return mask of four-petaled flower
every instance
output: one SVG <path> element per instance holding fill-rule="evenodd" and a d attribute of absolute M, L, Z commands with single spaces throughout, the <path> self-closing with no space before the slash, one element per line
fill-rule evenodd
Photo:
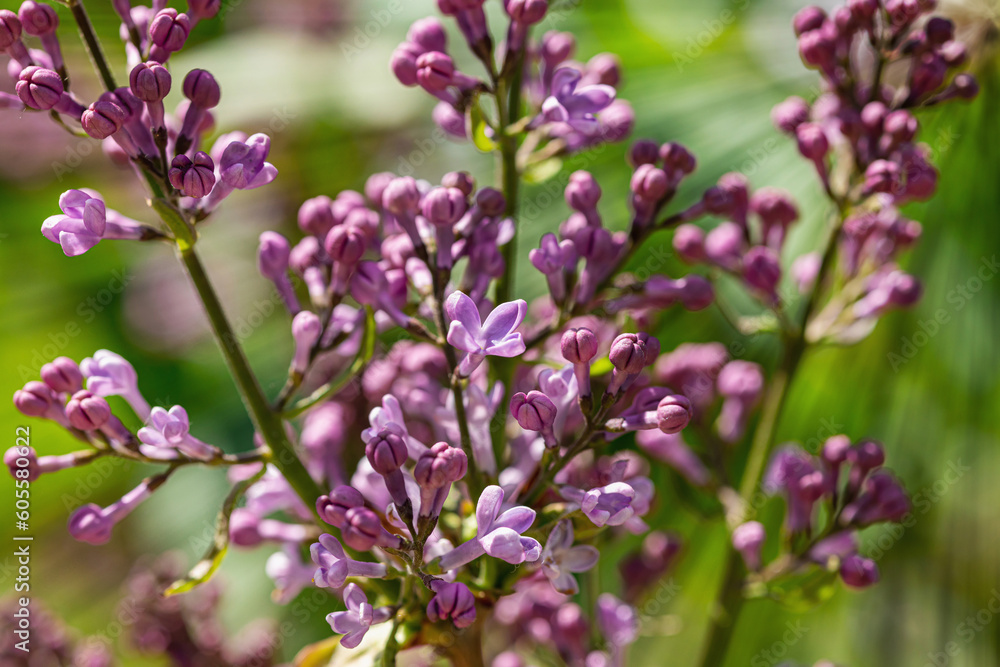
<path fill-rule="evenodd" d="M 498 305 L 483 321 L 474 301 L 464 293 L 457 291 L 449 296 L 445 304 L 445 309 L 451 322 L 446 340 L 456 348 L 467 353 L 459 366 L 458 370 L 461 375 L 468 376 L 488 356 L 513 357 L 524 353 L 526 347 L 521 334 L 515 331 L 525 317 L 527 305 L 524 300 L 518 300 Z"/>
<path fill-rule="evenodd" d="M 505 492 L 498 486 L 492 485 L 484 489 L 477 504 L 476 514 L 477 522 L 477 533 L 475 538 L 466 542 L 441 558 L 440 565 L 443 570 L 451 570 L 472 561 L 485 553 L 515 565 L 538 560 L 542 549 L 538 540 L 520 535 L 532 525 L 536 512 L 528 507 L 516 506 L 501 512 Z"/>
<path fill-rule="evenodd" d="M 334 632 L 344 635 L 341 640 L 341 645 L 346 648 L 355 648 L 360 644 L 371 625 L 384 622 L 392 618 L 392 610 L 388 607 L 373 608 L 364 592 L 357 584 L 351 583 L 346 586 L 343 592 L 346 611 L 331 612 L 326 618 Z"/>
<path fill-rule="evenodd" d="M 197 439 L 189 433 L 190 424 L 188 416 L 184 408 L 178 405 L 167 410 L 161 407 L 154 407 L 150 414 L 148 425 L 139 429 L 137 433 L 139 440 L 144 444 L 139 446 L 144 454 L 152 458 L 167 460 L 176 459 L 178 451 L 190 458 L 201 460 L 211 460 L 219 453 L 218 449 Z"/>
<path fill-rule="evenodd" d="M 43 222 L 41 230 L 45 238 L 61 246 L 65 255 L 70 257 L 80 255 L 92 248 L 103 238 L 106 226 L 106 209 L 104 203 L 96 194 L 74 189 L 63 193 L 59 200 L 59 206 L 64 214 L 51 216 Z"/>
<path fill-rule="evenodd" d="M 541 563 L 543 571 L 558 592 L 569 595 L 575 595 L 579 590 L 578 583 L 571 573 L 587 571 L 596 565 L 599 558 L 599 551 L 591 545 L 581 545 L 573 546 L 574 534 L 573 526 L 571 520 L 562 520 L 556 524 L 549 536 L 542 553 Z"/>
<path fill-rule="evenodd" d="M 612 86 L 600 84 L 578 87 L 583 73 L 571 67 L 563 67 L 554 72 L 552 84 L 552 95 L 545 100 L 542 107 L 542 114 L 546 121 L 567 123 L 574 129 L 587 134 L 595 133 L 600 126 L 595 114 L 609 107 L 616 97 L 616 91 Z"/>

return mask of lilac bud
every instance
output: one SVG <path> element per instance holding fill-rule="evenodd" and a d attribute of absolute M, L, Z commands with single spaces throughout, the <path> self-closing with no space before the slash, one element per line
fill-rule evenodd
<path fill-rule="evenodd" d="M 872 162 L 866 169 L 864 185 L 865 191 L 870 193 L 877 192 L 892 193 L 898 191 L 901 185 L 901 171 L 897 163 L 880 159 Z"/>
<path fill-rule="evenodd" d="M 807 6 L 798 12 L 793 19 L 793 28 L 797 36 L 800 36 L 807 32 L 819 29 L 823 24 L 827 17 L 824 10 L 815 6 Z"/>
<path fill-rule="evenodd" d="M 826 155 L 829 149 L 829 142 L 822 128 L 816 124 L 807 122 L 799 125 L 795 130 L 799 150 L 802 155 L 808 159 L 817 162 L 823 159 Z"/>
<path fill-rule="evenodd" d="M 732 222 L 724 222 L 710 231 L 705 238 L 704 247 L 705 255 L 711 262 L 728 270 L 734 270 L 739 266 L 744 244 L 744 234 L 740 226 Z"/>
<path fill-rule="evenodd" d="M 548 4 L 547 0 L 505 0 L 505 9 L 512 20 L 525 25 L 532 25 L 541 21 L 544 17 L 548 8 Z"/>
<path fill-rule="evenodd" d="M 161 102 L 167 95 L 171 89 L 172 79 L 170 72 L 160 64 L 155 62 L 140 63 L 133 68 L 129 76 L 130 89 L 137 98 L 145 102 Z"/>
<path fill-rule="evenodd" d="M 29 482 L 33 482 L 39 478 L 42 472 L 38 460 L 37 454 L 33 448 L 16 446 L 8 449 L 5 453 L 3 459 L 4 465 L 6 465 L 11 476 L 16 479 L 25 479 Z M 17 475 L 19 470 L 26 470 L 27 477 L 22 478 Z M 19 463 L 21 461 L 25 462 L 23 464 Z"/>
<path fill-rule="evenodd" d="M 795 133 L 798 127 L 809 120 L 809 105 L 805 100 L 797 96 L 791 96 L 774 107 L 771 114 L 772 121 L 776 128 L 788 134 Z"/>
<path fill-rule="evenodd" d="M 761 565 L 761 552 L 766 536 L 765 527 L 758 521 L 749 521 L 738 526 L 733 530 L 732 537 L 733 548 L 740 553 L 748 570 L 755 571 L 759 570 Z"/>
<path fill-rule="evenodd" d="M 503 194 L 498 190 L 486 186 L 478 191 L 476 197 L 476 205 L 485 217 L 496 217 L 502 215 L 506 209 L 506 200 Z"/>
<path fill-rule="evenodd" d="M 377 514 L 366 507 L 361 506 L 348 509 L 345 514 L 345 521 L 340 527 L 343 540 L 348 546 L 359 551 L 368 551 L 377 543 L 384 529 Z"/>
<path fill-rule="evenodd" d="M 150 60 L 162 63 L 166 61 L 172 53 L 179 51 L 184 45 L 191 29 L 190 20 L 186 14 L 178 13 L 174 8 L 167 8 L 159 11 L 150 22 L 149 26 L 150 52 Z"/>
<path fill-rule="evenodd" d="M 940 56 L 949 67 L 958 67 L 965 63 L 967 59 L 967 49 L 963 43 L 956 41 L 950 41 L 940 47 L 938 52 Z M 967 74 L 956 75 L 956 79 L 960 76 L 969 78 L 974 80 L 972 76 Z"/>
<path fill-rule="evenodd" d="M 565 198 L 568 205 L 577 211 L 586 212 L 595 208 L 602 194 L 600 187 L 590 173 L 582 170 L 572 173 L 565 189 Z"/>
<path fill-rule="evenodd" d="M 83 388 L 83 375 L 78 365 L 70 358 L 62 356 L 42 366 L 40 374 L 43 381 L 54 391 L 62 393 L 74 393 Z"/>
<path fill-rule="evenodd" d="M 450 446 L 446 443 L 440 441 L 421 454 L 414 468 L 413 476 L 420 488 L 421 501 L 420 514 L 425 517 L 434 517 L 438 516 L 450 490 L 450 485 L 464 477 L 468 469 L 468 458 L 464 451 L 459 448 Z"/>
<path fill-rule="evenodd" d="M 221 0 L 187 0 L 188 10 L 187 14 L 193 19 L 192 23 L 205 19 L 210 19 L 214 17 L 219 13 L 222 4 Z"/>
<path fill-rule="evenodd" d="M 366 445 L 365 452 L 369 462 L 375 471 L 382 475 L 387 475 L 397 471 L 407 461 L 408 453 L 405 441 L 401 435 L 395 431 L 384 427 L 379 433 L 370 439 Z"/>
<path fill-rule="evenodd" d="M 696 169 L 697 163 L 696 159 L 692 153 L 684 146 L 675 142 L 668 142 L 659 147 L 659 155 L 660 159 L 663 163 L 663 168 L 669 172 L 674 169 L 685 175 L 691 174 Z"/>
<path fill-rule="evenodd" d="M 872 440 L 866 440 L 856 444 L 847 451 L 846 458 L 854 467 L 866 473 L 883 465 L 885 461 L 885 455 L 884 450 L 880 443 Z"/>
<path fill-rule="evenodd" d="M 39 110 L 49 110 L 56 106 L 62 97 L 64 92 L 62 80 L 56 72 L 35 66 L 30 66 L 22 69 L 15 87 L 15 91 L 22 102 L 28 107 Z"/>
<path fill-rule="evenodd" d="M 261 233 L 259 240 L 258 259 L 258 268 L 262 276 L 274 281 L 284 278 L 289 268 L 290 246 L 288 240 L 281 234 L 271 231 Z"/>
<path fill-rule="evenodd" d="M 609 357 L 614 367 L 619 371 L 630 375 L 639 373 L 646 364 L 646 350 L 645 345 L 636 334 L 624 333 L 616 337 L 611 346 Z"/>
<path fill-rule="evenodd" d="M 121 105 L 111 94 L 105 93 L 84 112 L 81 119 L 83 128 L 89 136 L 98 139 L 104 139 L 118 132 L 127 120 L 129 115 L 128 110 Z"/>
<path fill-rule="evenodd" d="M 66 415 L 72 427 L 85 431 L 91 431 L 99 428 L 108 422 L 111 417 L 110 407 L 105 399 L 85 390 L 80 390 L 74 394 L 66 406 Z"/>
<path fill-rule="evenodd" d="M 206 70 L 198 69 L 192 69 L 185 77 L 182 88 L 184 96 L 190 100 L 192 105 L 204 110 L 216 107 L 219 103 L 221 96 L 221 90 L 213 75 Z"/>
<path fill-rule="evenodd" d="M 435 123 L 450 136 L 457 139 L 467 139 L 468 135 L 465 115 L 458 111 L 452 104 L 442 101 L 436 104 L 432 112 L 432 118 Z"/>
<path fill-rule="evenodd" d="M 439 187 L 431 190 L 424 196 L 422 203 L 422 212 L 427 221 L 435 225 L 444 226 L 452 225 L 462 218 L 467 208 L 466 196 L 460 189 L 452 187 Z"/>
<path fill-rule="evenodd" d="M 22 25 L 20 20 L 14 12 L 3 8 L 0 12 L 0 50 L 6 51 L 16 44 L 20 42 L 22 31 Z"/>
<path fill-rule="evenodd" d="M 539 391 L 533 390 L 526 394 L 522 392 L 518 392 L 511 397 L 509 407 L 511 414 L 523 429 L 535 432 L 542 432 L 551 429 L 557 414 L 556 406 L 546 395 Z"/>
<path fill-rule="evenodd" d="M 632 177 L 630 185 L 632 192 L 640 199 L 650 203 L 659 202 L 667 193 L 669 189 L 669 181 L 665 172 L 651 164 L 642 164 L 635 171 Z"/>
<path fill-rule="evenodd" d="M 364 498 L 358 490 L 350 486 L 341 485 L 333 489 L 329 495 L 320 496 L 316 502 L 316 509 L 321 519 L 327 523 L 336 527 L 341 528 L 346 521 L 346 514 L 349 509 L 364 506 Z"/>
<path fill-rule="evenodd" d="M 624 140 L 631 134 L 635 123 L 635 112 L 631 105 L 623 100 L 617 99 L 602 111 L 599 117 L 600 123 L 600 137 L 607 142 L 612 143 Z"/>
<path fill-rule="evenodd" d="M 677 227 L 674 233 L 672 244 L 679 257 L 685 262 L 693 264 L 702 261 L 706 258 L 705 249 L 705 232 L 699 227 L 688 222 Z"/>
<path fill-rule="evenodd" d="M 462 192 L 465 197 L 471 196 L 475 189 L 475 180 L 468 172 L 460 171 L 446 173 L 442 178 L 441 185 L 447 188 L 455 188 Z"/>
<path fill-rule="evenodd" d="M 752 288 L 764 295 L 770 300 L 776 302 L 778 298 L 776 291 L 781 278 L 781 270 L 780 261 L 776 253 L 770 248 L 763 246 L 755 246 L 748 251 L 744 257 L 743 264 L 743 279 Z"/>
<path fill-rule="evenodd" d="M 561 352 L 564 359 L 573 364 L 588 364 L 597 355 L 599 344 L 597 337 L 590 329 L 583 327 L 568 329 L 561 337 Z"/>
<path fill-rule="evenodd" d="M 550 31 L 543 36 L 540 49 L 542 58 L 550 69 L 572 57 L 576 47 L 575 37 L 571 33 L 563 32 Z"/>
<path fill-rule="evenodd" d="M 799 218 L 798 210 L 788 193 L 774 188 L 763 188 L 754 193 L 750 200 L 750 209 L 758 215 L 766 227 L 777 227 L 784 228 Z"/>
<path fill-rule="evenodd" d="M 385 188 L 382 201 L 384 208 L 390 212 L 398 215 L 415 213 L 419 207 L 420 195 L 416 180 L 411 177 L 399 177 L 390 182 Z"/>
<path fill-rule="evenodd" d="M 865 588 L 878 582 L 879 578 L 879 572 L 875 562 L 856 554 L 853 554 L 843 559 L 840 568 L 840 575 L 846 585 L 855 588 Z"/>
<path fill-rule="evenodd" d="M 910 99 L 916 99 L 936 90 L 943 84 L 947 73 L 947 65 L 941 57 L 935 54 L 927 53 L 922 56 L 917 64 L 912 68 L 910 79 Z"/>
<path fill-rule="evenodd" d="M 924 27 L 924 31 L 930 44 L 937 46 L 948 42 L 954 38 L 954 23 L 949 19 L 939 16 L 933 16 L 927 22 Z"/>
<path fill-rule="evenodd" d="M 365 251 L 367 242 L 362 230 L 352 225 L 340 225 L 332 229 L 325 239 L 324 246 L 332 261 L 349 266 L 353 266 L 359 262 Z"/>
<path fill-rule="evenodd" d="M 379 172 L 369 176 L 365 183 L 364 192 L 365 196 L 372 205 L 376 208 L 381 208 L 382 206 L 384 191 L 390 182 L 396 178 L 395 174 L 388 172 Z"/>
<path fill-rule="evenodd" d="M 820 454 L 823 461 L 832 467 L 838 466 L 846 460 L 851 446 L 851 440 L 845 435 L 834 435 L 827 439 L 824 444 Z"/>
<path fill-rule="evenodd" d="M 405 86 L 411 87 L 417 85 L 418 81 L 417 71 L 418 69 L 417 60 L 424 51 L 421 46 L 408 42 L 404 42 L 395 49 L 390 60 L 390 66 L 397 79 Z"/>
<path fill-rule="evenodd" d="M 94 545 L 106 544 L 111 538 L 114 521 L 106 515 L 104 509 L 93 503 L 82 506 L 72 513 L 68 523 L 68 531 L 74 539 Z"/>
<path fill-rule="evenodd" d="M 172 161 L 168 176 L 170 182 L 182 195 L 195 198 L 201 198 L 207 196 L 211 191 L 216 181 L 213 161 L 209 155 L 202 151 L 197 151 L 193 160 L 184 154 L 177 155 Z"/>
<path fill-rule="evenodd" d="M 40 37 L 54 33 L 59 23 L 57 14 L 53 8 L 47 5 L 38 3 L 31 0 L 26 0 L 19 9 L 18 16 L 24 30 L 27 34 Z"/>
<path fill-rule="evenodd" d="M 327 195 L 321 195 L 304 201 L 298 212 L 298 225 L 305 232 L 324 239 L 335 223 L 332 210 L 332 200 Z"/>
<path fill-rule="evenodd" d="M 447 52 L 447 37 L 443 26 L 440 21 L 432 17 L 428 17 L 415 21 L 409 29 L 406 36 L 408 42 L 418 45 L 425 51 Z"/>
<path fill-rule="evenodd" d="M 637 168 L 642 165 L 650 164 L 651 165 L 656 163 L 659 157 L 659 147 L 655 142 L 648 140 L 639 140 L 632 144 L 627 155 L 627 161 L 633 168 Z"/>
<path fill-rule="evenodd" d="M 658 403 L 656 411 L 657 425 L 662 432 L 669 434 L 677 433 L 684 429 L 690 421 L 693 413 L 690 401 L 682 395 L 667 395 Z"/>
<path fill-rule="evenodd" d="M 13 399 L 14 404 L 18 411 L 29 417 L 38 417 L 45 416 L 58 402 L 58 398 L 52 389 L 46 384 L 36 381 L 30 381 L 21 389 L 14 392 Z"/>
<path fill-rule="evenodd" d="M 465 628 L 470 626 L 475 622 L 476 616 L 475 599 L 469 588 L 465 584 L 456 582 L 449 583 L 439 579 L 435 581 L 430 585 L 435 594 L 428 604 L 426 612 L 429 620 L 436 622 L 450 619 L 457 628 Z"/>
<path fill-rule="evenodd" d="M 435 51 L 431 51 L 421 54 L 416 61 L 416 80 L 427 91 L 433 93 L 442 92 L 452 83 L 455 72 L 454 62 L 447 54 Z"/>

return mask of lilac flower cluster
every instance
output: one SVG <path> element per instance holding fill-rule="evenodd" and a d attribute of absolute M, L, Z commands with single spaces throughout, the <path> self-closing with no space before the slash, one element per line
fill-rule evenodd
<path fill-rule="evenodd" d="M 310 198 L 298 209 L 298 241 L 271 230 L 261 234 L 256 266 L 287 308 L 294 349 L 283 388 L 269 400 L 252 370 L 196 251 L 201 225 L 233 191 L 265 186 L 277 176 L 267 135 L 221 134 L 207 151 L 221 88 L 210 72 L 194 68 L 183 79 L 184 104 L 169 115 L 162 104 L 172 84 L 169 56 L 182 48 L 195 24 L 218 13 L 220 2 L 190 1 L 187 12 L 115 2 L 129 65 L 129 87 L 118 88 L 103 55 L 88 43 L 107 91 L 86 107 L 70 91 L 50 8 L 26 1 L 18 14 L 0 11 L 0 46 L 9 55 L 18 98 L 0 98 L 3 108 L 50 110 L 60 123 L 100 140 L 111 157 L 136 173 L 159 223 L 143 224 L 116 213 L 92 190 L 69 190 L 41 232 L 72 257 L 107 239 L 173 243 L 202 303 L 258 435 L 249 451 L 231 455 L 195 437 L 185 408 L 149 406 L 130 363 L 105 349 L 79 364 L 60 356 L 13 396 L 22 414 L 54 421 L 88 447 L 72 454 L 40 456 L 16 446 L 4 456 L 12 475 L 27 480 L 110 456 L 164 467 L 112 504 L 84 504 L 69 517 L 70 534 L 98 545 L 111 540 L 113 528 L 184 465 L 226 466 L 232 489 L 220 512 L 212 546 L 190 572 L 142 577 L 142 596 L 165 586 L 171 595 L 205 584 L 230 547 L 273 549 L 265 567 L 278 602 L 289 603 L 307 588 L 330 590 L 326 620 L 348 650 L 378 642 L 384 665 L 424 646 L 460 664 L 526 665 L 555 656 L 570 665 L 624 665 L 643 628 L 638 607 L 682 551 L 680 536 L 658 529 L 655 465 L 665 463 L 732 528 L 723 579 L 740 594 L 778 596 L 803 572 L 819 572 L 859 589 L 878 580 L 877 567 L 859 553 L 857 530 L 900 518 L 910 509 L 904 489 L 885 469 L 882 445 L 835 435 L 816 458 L 794 446 L 771 451 L 782 405 L 808 345 L 859 341 L 890 308 L 914 304 L 921 287 L 896 262 L 920 235 L 920 225 L 901 216 L 898 206 L 933 194 L 937 175 L 917 141 L 916 108 L 972 96 L 976 86 L 968 75 L 949 73 L 965 57 L 947 20 L 924 17 L 931 2 L 853 0 L 832 14 L 810 7 L 795 17 L 802 58 L 822 74 L 823 93 L 811 104 L 795 97 L 775 107 L 774 120 L 813 165 L 833 208 L 827 242 L 784 266 L 783 252 L 800 210 L 786 193 L 728 173 L 685 206 L 673 207 L 698 162 L 683 145 L 640 140 L 629 146 L 628 228 L 612 232 L 601 215 L 602 189 L 591 172 L 575 171 L 565 185 L 566 219 L 525 254 L 548 288 L 531 306 L 512 289 L 519 249 L 518 182 L 539 166 L 601 143 L 623 141 L 633 126 L 632 109 L 618 97 L 621 65 L 608 53 L 578 64 L 572 34 L 531 34 L 550 9 L 547 0 L 504 0 L 503 40 L 493 38 L 483 0 L 438 0 L 484 73 L 479 77 L 457 70 L 444 24 L 433 17 L 417 20 L 391 58 L 391 70 L 405 86 L 419 86 L 438 100 L 433 119 L 451 134 L 499 156 L 500 188 L 480 187 L 469 173 L 453 170 L 436 183 L 384 172 L 370 176 L 360 190 Z M 682 342 L 663 355 L 656 332 L 668 307 L 698 311 L 715 304 L 740 334 L 777 334 L 783 353 L 776 371 L 730 355 L 722 344 Z M 211 654 L 214 664 L 242 665 L 243 654 L 192 634 L 182 597 L 144 606 L 139 647 L 175 655 Z M 677 277 L 628 274 L 628 262 L 650 237 L 667 232 L 680 259 L 704 272 Z M 732 624 L 717 620 L 738 613 L 731 590 L 723 590 L 710 624 L 701 665 L 722 665 Z M 786 500 L 785 526 L 781 534 L 755 520 L 752 498 L 760 484 Z M 599 587 L 591 573 L 616 541 L 633 549 L 618 565 L 622 599 Z M 737 313 L 714 284 L 732 279 L 749 294 L 754 313 Z M 892 88 L 881 79 L 887 65 L 910 67 L 901 85 Z M 506 639 L 505 650 L 486 656 L 481 636 L 488 630 Z M 113 415 L 110 396 L 122 397 L 135 415 Z M 214 624 L 210 605 L 193 615 L 198 623 Z M 29 49 L 21 31 L 41 38 L 43 51 Z M 323 646 L 305 650 L 304 659 L 319 659 Z M 799 290 L 782 289 L 788 273 Z"/>

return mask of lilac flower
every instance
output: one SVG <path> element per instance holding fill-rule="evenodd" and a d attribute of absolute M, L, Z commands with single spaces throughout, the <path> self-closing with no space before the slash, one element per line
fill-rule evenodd
<path fill-rule="evenodd" d="M 321 534 L 318 542 L 311 545 L 310 552 L 313 561 L 318 567 L 315 572 L 314 581 L 318 587 L 341 588 L 346 581 L 347 577 L 358 577 L 381 578 L 385 577 L 387 572 L 386 564 L 357 561 L 348 557 L 340 543 L 336 538 L 328 534 Z"/>
<path fill-rule="evenodd" d="M 273 181 L 277 176 L 277 168 L 266 160 L 270 147 L 270 139 L 267 135 L 259 133 L 251 136 L 244 141 L 234 140 L 227 145 L 218 160 L 219 177 L 211 193 L 205 201 L 205 210 L 212 210 L 235 189 L 246 190 L 261 187 Z"/>
<path fill-rule="evenodd" d="M 81 371 L 87 379 L 87 389 L 96 395 L 105 397 L 118 395 L 126 400 L 141 420 L 146 421 L 150 415 L 150 408 L 138 388 L 137 375 L 131 364 L 119 355 L 107 350 L 98 350 L 93 356 L 83 360 L 80 365 Z"/>
<path fill-rule="evenodd" d="M 114 211 L 107 210 L 99 194 L 93 191 L 69 190 L 60 196 L 59 205 L 64 214 L 51 216 L 44 221 L 41 230 L 44 237 L 52 242 L 60 244 L 66 256 L 78 256 L 92 248 L 103 239 L 117 239 L 138 240 L 146 237 L 149 230 L 138 222 L 129 219 Z"/>
<path fill-rule="evenodd" d="M 636 497 L 636 490 L 626 482 L 612 482 L 611 484 L 591 489 L 584 494 L 579 500 L 582 511 L 597 527 L 622 525 L 634 515 L 635 511 L 632 505 Z"/>
<path fill-rule="evenodd" d="M 596 565 L 599 558 L 599 552 L 595 547 L 588 545 L 573 546 L 574 534 L 572 521 L 564 519 L 556 524 L 549 536 L 542 553 L 541 561 L 542 569 L 556 590 L 567 595 L 575 595 L 579 590 L 577 582 L 571 573 L 587 571 Z"/>
<path fill-rule="evenodd" d="M 525 352 L 525 345 L 521 334 L 515 331 L 525 317 L 527 306 L 525 300 L 518 300 L 499 305 L 491 312 L 484 323 L 474 301 L 461 291 L 456 291 L 449 296 L 445 304 L 445 309 L 451 321 L 446 340 L 456 348 L 467 353 L 457 369 L 462 376 L 468 376 L 487 356 L 514 357 Z"/>
<path fill-rule="evenodd" d="M 542 117 L 549 122 L 567 123 L 572 128 L 585 134 L 594 134 L 599 130 L 600 126 L 595 114 L 609 107 L 615 98 L 616 92 L 613 87 L 603 84 L 578 86 L 583 74 L 573 67 L 563 67 L 554 72 L 552 84 L 552 95 L 545 100 L 542 107 Z"/>
<path fill-rule="evenodd" d="M 450 583 L 440 580 L 436 580 L 431 585 L 434 594 L 427 607 L 427 618 L 432 621 L 446 620 L 450 619 L 457 628 L 466 628 L 473 624 L 476 618 L 475 598 L 467 586 L 462 583 Z"/>
<path fill-rule="evenodd" d="M 68 523 L 68 529 L 71 536 L 75 539 L 95 545 L 100 545 L 109 541 L 113 527 L 123 519 L 143 501 L 150 496 L 154 488 L 149 480 L 144 480 L 139 486 L 125 494 L 121 499 L 105 508 L 92 503 L 81 506 L 70 517 Z"/>
<path fill-rule="evenodd" d="M 326 618 L 334 632 L 344 635 L 341 640 L 341 646 L 350 649 L 355 648 L 360 644 L 371 625 L 381 623 L 390 619 L 393 614 L 392 609 L 388 607 L 373 608 L 369 603 L 367 597 L 364 592 L 357 584 L 351 583 L 344 588 L 343 597 L 347 610 L 328 614 Z"/>
<path fill-rule="evenodd" d="M 541 556 L 541 546 L 536 539 L 520 536 L 534 523 L 535 511 L 525 506 L 516 506 L 501 512 L 504 495 L 503 488 L 493 485 L 485 488 L 479 499 L 476 512 L 477 522 L 477 536 L 440 558 L 440 565 L 443 570 L 451 570 L 466 564 L 482 555 L 486 554 L 516 565 L 526 561 L 533 562 Z"/>
<path fill-rule="evenodd" d="M 147 426 L 140 428 L 137 434 L 141 442 L 140 449 L 147 457 L 165 460 L 175 459 L 179 453 L 191 458 L 201 460 L 211 460 L 220 454 L 218 449 L 199 440 L 189 433 L 189 419 L 184 407 L 177 405 L 167 410 L 161 407 L 154 407 L 150 414 Z"/>

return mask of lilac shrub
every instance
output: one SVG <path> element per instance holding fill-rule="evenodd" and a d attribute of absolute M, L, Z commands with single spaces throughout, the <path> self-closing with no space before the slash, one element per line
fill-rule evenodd
<path fill-rule="evenodd" d="M 622 665 L 643 629 L 638 607 L 677 559 L 684 537 L 652 527 L 660 494 L 651 479 L 655 465 L 675 470 L 674 482 L 710 499 L 732 535 L 700 665 L 721 665 L 743 600 L 749 597 L 805 600 L 839 579 L 853 589 L 875 584 L 879 569 L 860 552 L 858 530 L 903 518 L 911 505 L 901 483 L 885 468 L 882 444 L 854 436 L 834 435 L 814 454 L 793 443 L 773 451 L 776 426 L 803 355 L 810 346 L 859 342 L 890 310 L 914 304 L 921 284 L 896 263 L 922 231 L 899 207 L 933 196 L 938 175 L 918 137 L 917 110 L 977 93 L 950 21 L 933 16 L 930 0 L 851 0 L 831 13 L 810 6 L 793 18 L 802 60 L 821 76 L 821 94 L 812 102 L 793 96 L 773 109 L 774 124 L 794 141 L 829 199 L 829 222 L 806 254 L 789 258 L 785 243 L 801 213 L 788 194 L 731 172 L 681 206 L 674 203 L 697 159 L 681 144 L 637 140 L 628 148 L 629 192 L 608 194 L 586 170 L 568 176 L 565 221 L 536 240 L 519 235 L 519 190 L 526 173 L 631 134 L 635 113 L 618 95 L 622 66 L 610 53 L 578 62 L 573 34 L 534 31 L 549 9 L 547 0 L 509 0 L 488 21 L 483 0 L 437 0 L 441 15 L 416 21 L 388 63 L 397 80 L 436 99 L 433 119 L 451 137 L 497 156 L 497 189 L 457 170 L 432 181 L 376 172 L 358 189 L 308 199 L 298 211 L 298 240 L 270 231 L 261 234 L 257 267 L 288 309 L 294 350 L 284 388 L 268 399 L 250 368 L 195 249 L 204 223 L 226 199 L 275 180 L 268 136 L 230 132 L 210 141 L 222 90 L 210 72 L 195 68 L 182 78 L 183 104 L 164 109 L 175 75 L 169 61 L 200 22 L 214 17 L 220 2 L 189 2 L 189 12 L 115 2 L 129 64 L 128 85 L 119 88 L 78 1 L 70 6 L 107 91 L 87 104 L 71 91 L 50 8 L 28 0 L 18 14 L 0 10 L 0 38 L 18 94 L 0 100 L 7 109 L 50 112 L 60 126 L 102 141 L 106 154 L 135 175 L 150 205 L 149 223 L 124 218 L 93 190 L 68 190 L 41 232 L 71 258 L 107 239 L 172 245 L 198 294 L 257 433 L 253 447 L 236 455 L 201 440 L 182 406 L 151 406 L 144 396 L 154 386 L 119 355 L 103 349 L 79 363 L 60 356 L 13 396 L 24 415 L 55 421 L 84 447 L 57 457 L 15 447 L 4 461 L 20 481 L 112 456 L 157 466 L 157 471 L 108 507 L 85 504 L 67 520 L 72 537 L 103 545 L 131 511 L 189 465 L 227 467 L 232 489 L 220 512 L 213 546 L 186 576 L 146 575 L 170 596 L 205 585 L 230 546 L 272 550 L 266 569 L 281 604 L 314 587 L 329 590 L 327 622 L 343 648 L 380 652 L 382 664 L 427 660 L 430 651 L 457 664 L 526 665 L 544 655 L 574 665 Z M 740 333 L 774 335 L 783 351 L 775 369 L 730 357 L 722 344 L 677 342 L 666 352 L 652 333 L 672 306 L 697 311 L 716 304 Z M 701 272 L 638 278 L 626 269 L 647 238 L 668 233 L 679 258 Z M 601 591 L 592 572 L 602 559 L 601 546 L 624 540 L 638 547 L 616 566 L 622 580 Z M 514 264 L 526 257 L 548 292 L 530 305 L 515 295 Z M 755 309 L 739 313 L 715 295 L 719 280 L 741 285 Z M 227 652 L 185 634 L 160 637 L 163 651 Z M 782 497 L 784 524 L 766 527 L 754 515 L 769 496 Z M 601 210 L 624 205 L 631 211 L 627 230 L 606 227 Z M 460 71 L 452 54 L 467 48 L 480 72 Z M 183 606 L 149 602 L 158 624 Z M 132 414 L 115 414 L 110 396 L 122 397 Z"/>

